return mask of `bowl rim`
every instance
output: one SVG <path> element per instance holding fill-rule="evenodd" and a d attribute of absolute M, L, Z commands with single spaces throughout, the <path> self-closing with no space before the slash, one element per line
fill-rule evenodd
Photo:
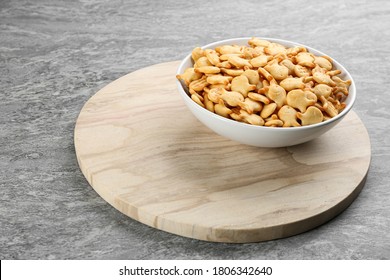
<path fill-rule="evenodd" d="M 292 130 L 297 131 L 311 129 L 317 127 L 322 127 L 340 120 L 351 110 L 356 100 L 356 85 L 352 76 L 344 66 L 331 56 L 330 56 L 323 52 L 304 44 L 282 39 L 267 37 L 252 36 L 252 37 L 241 37 L 226 39 L 209 43 L 199 48 L 206 49 L 215 46 L 229 43 L 233 41 L 239 41 L 248 40 L 254 37 L 264 40 L 281 44 L 286 43 L 296 46 L 302 46 L 306 48 L 310 51 L 316 52 L 322 55 L 330 57 L 335 64 L 342 69 L 342 74 L 346 75 L 351 81 L 350 89 L 352 88 L 352 95 L 350 90 L 347 99 L 350 98 L 349 102 L 345 108 L 338 115 L 320 123 L 296 127 L 273 127 L 253 125 L 223 117 L 204 108 L 192 100 L 186 91 L 182 82 L 176 79 L 176 83 L 180 93 L 183 98 L 188 98 L 188 101 L 192 102 L 195 108 L 202 110 L 211 117 L 212 117 L 229 124 L 241 126 L 247 128 L 258 130 L 283 131 Z M 184 66 L 191 58 L 191 52 L 180 62 L 175 75 L 181 74 Z"/>

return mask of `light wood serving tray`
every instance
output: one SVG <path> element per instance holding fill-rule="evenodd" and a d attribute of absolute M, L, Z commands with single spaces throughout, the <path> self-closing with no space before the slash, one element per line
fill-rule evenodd
<path fill-rule="evenodd" d="M 187 109 L 176 89 L 175 74 L 178 65 L 177 61 L 154 65 L 134 72 L 122 77 L 108 85 L 94 95 L 82 108 L 75 127 L 74 142 L 79 165 L 87 180 L 100 196 L 121 212 L 138 221 L 155 228 L 179 235 L 208 241 L 240 243 L 263 241 L 291 236 L 314 228 L 331 219 L 348 207 L 361 191 L 369 168 L 371 153 L 369 136 L 359 117 L 352 110 L 340 124 L 319 138 L 308 143 L 287 148 L 264 149 L 243 145 L 221 137 L 202 125 Z"/>

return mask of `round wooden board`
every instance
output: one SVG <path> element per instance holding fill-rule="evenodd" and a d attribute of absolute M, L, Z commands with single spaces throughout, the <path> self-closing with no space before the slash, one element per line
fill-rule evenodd
<path fill-rule="evenodd" d="M 350 205 L 363 187 L 370 162 L 371 153 L 369 137 L 364 125 L 352 110 L 340 124 L 319 138 L 305 144 L 284 148 L 269 149 L 258 148 L 237 143 L 219 136 L 197 121 L 186 107 L 176 89 L 175 74 L 178 65 L 177 61 L 154 65 L 126 75 L 108 85 L 94 95 L 82 108 L 76 124 L 74 137 L 76 153 L 80 168 L 90 184 L 100 196 L 117 209 L 132 218 L 149 226 L 175 234 L 207 241 L 241 243 L 263 241 L 291 236 L 314 228 L 334 217 Z"/>

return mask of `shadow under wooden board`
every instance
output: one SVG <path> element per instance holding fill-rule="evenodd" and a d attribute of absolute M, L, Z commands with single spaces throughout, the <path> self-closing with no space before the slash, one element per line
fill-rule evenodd
<path fill-rule="evenodd" d="M 197 121 L 186 107 L 176 89 L 175 74 L 179 62 L 175 61 L 146 67 L 122 77 L 106 86 L 89 99 L 81 111 L 75 127 L 74 141 L 79 166 L 89 183 L 101 197 L 121 212 L 138 221 L 155 228 L 183 236 L 207 241 L 239 243 L 256 242 L 286 237 L 312 229 L 330 220 L 350 205 L 362 189 L 369 168 L 371 153 L 369 136 L 362 122 L 352 110 L 340 124 L 319 138 L 308 143 L 286 148 L 258 148 L 237 143 L 219 136 Z"/>

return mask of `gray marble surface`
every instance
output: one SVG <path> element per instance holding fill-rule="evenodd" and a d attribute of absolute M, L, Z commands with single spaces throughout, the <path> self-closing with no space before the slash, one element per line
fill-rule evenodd
<path fill-rule="evenodd" d="M 253 1 L 156 1 L 84 0 L 61 1 L 43 0 L 0 0 L 0 245 L 0 259 L 390 259 L 390 141 L 389 137 L 390 121 L 389 98 L 390 78 L 390 1 Z M 364 122 L 370 135 L 372 148 L 372 162 L 365 187 L 353 204 L 339 216 L 314 230 L 288 238 L 255 244 L 220 244 L 189 239 L 150 228 L 125 216 L 106 203 L 88 184 L 78 167 L 73 144 L 74 125 L 83 104 L 98 90 L 112 81 L 134 70 L 158 63 L 181 59 L 195 46 L 203 45 L 221 39 L 254 35 L 292 40 L 317 48 L 335 58 L 347 68 L 354 77 L 358 90 L 358 98 L 354 109 Z"/>

